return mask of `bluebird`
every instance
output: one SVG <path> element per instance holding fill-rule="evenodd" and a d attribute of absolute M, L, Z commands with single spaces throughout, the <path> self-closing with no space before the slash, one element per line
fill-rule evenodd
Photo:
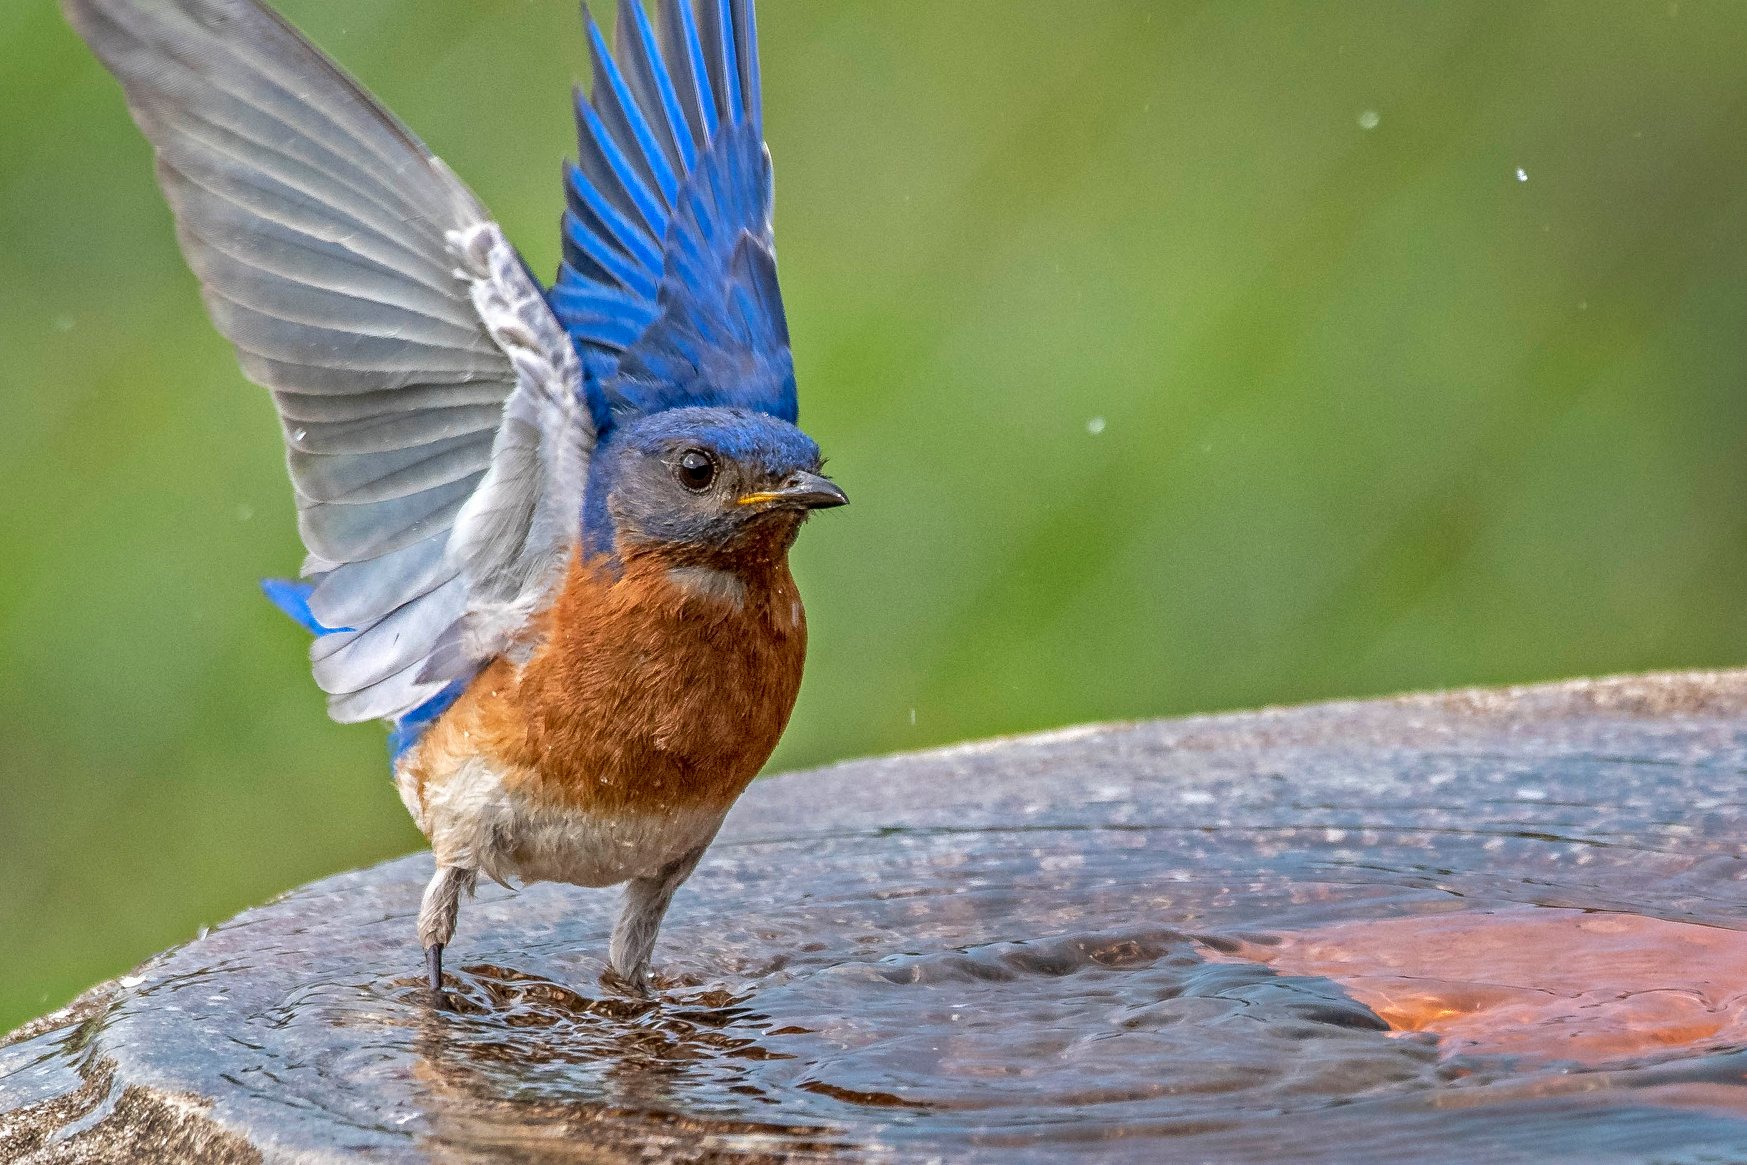
<path fill-rule="evenodd" d="M 312 671 L 337 722 L 388 721 L 395 785 L 436 858 L 417 923 L 431 992 L 442 1000 L 442 956 L 478 878 L 626 887 L 608 957 L 622 988 L 644 993 L 660 922 L 736 799 L 774 751 L 798 693 L 806 647 L 805 615 L 786 556 L 809 513 L 848 501 L 823 471 L 819 446 L 797 426 L 797 390 L 776 266 L 753 0 L 624 0 L 611 49 L 584 9 L 594 83 L 575 97 L 580 155 L 564 171 L 563 258 L 553 286 L 543 287 L 467 187 L 371 95 L 274 12 L 252 0 L 63 0 L 68 19 L 122 84 L 133 118 L 156 149 L 158 177 L 214 323 L 278 406 L 306 556 L 299 580 L 265 582 L 266 595 L 313 632 Z"/>

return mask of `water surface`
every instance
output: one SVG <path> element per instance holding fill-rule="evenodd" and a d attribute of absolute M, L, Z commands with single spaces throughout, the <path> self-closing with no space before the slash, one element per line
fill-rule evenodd
<path fill-rule="evenodd" d="M 465 910 L 452 955 L 455 1012 L 432 1011 L 418 985 L 412 925 L 429 859 L 414 858 L 315 884 L 144 968 L 98 1018 L 0 1051 L 0 1090 L 61 1089 L 102 1060 L 117 1079 L 214 1097 L 213 1118 L 264 1143 L 398 1160 L 589 1160 L 643 1143 L 670 1155 L 737 1161 L 792 1157 L 1047 1161 L 1075 1152 L 1117 1160 L 1719 1161 L 1747 1158 L 1747 932 L 1741 931 L 1747 681 L 1714 677 L 1351 706 L 1072 733 L 855 765 L 760 783 L 680 900 L 659 949 L 660 999 L 626 1001 L 599 983 L 613 897 L 559 887 L 484 890 Z"/>

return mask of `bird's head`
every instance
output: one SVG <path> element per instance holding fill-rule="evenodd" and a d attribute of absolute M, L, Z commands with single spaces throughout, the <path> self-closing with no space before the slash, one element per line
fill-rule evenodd
<path fill-rule="evenodd" d="M 746 555 L 778 557 L 789 548 L 800 525 L 812 511 L 844 505 L 849 500 L 838 486 L 822 474 L 820 447 L 792 423 L 758 412 L 736 408 L 698 407 L 668 410 L 638 419 L 611 433 L 594 454 L 585 512 L 585 538 L 591 552 L 656 552 L 677 561 L 712 562 Z"/>

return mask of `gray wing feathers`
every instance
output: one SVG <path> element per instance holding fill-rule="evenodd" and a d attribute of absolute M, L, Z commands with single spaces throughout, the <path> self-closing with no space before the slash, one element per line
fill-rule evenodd
<path fill-rule="evenodd" d="M 354 693 L 330 694 L 328 705 L 329 715 L 340 723 L 355 723 L 373 720 L 395 720 L 418 708 L 443 690 L 446 684 L 438 684 L 420 679 L 425 667 L 421 662 L 374 685 Z"/>
<path fill-rule="evenodd" d="M 480 659 L 522 649 L 534 613 L 547 601 L 569 559 L 579 526 L 588 459 L 596 437 L 592 420 L 581 399 L 579 362 L 574 348 L 496 224 L 485 223 L 454 234 L 452 242 L 470 276 L 474 304 L 494 340 L 517 368 L 517 389 L 506 404 L 494 444 L 490 470 L 457 519 L 450 549 L 468 583 L 470 607 L 460 632 L 462 653 Z"/>
<path fill-rule="evenodd" d="M 480 471 L 482 457 L 489 460 L 491 449 L 490 435 L 466 434 L 364 455 L 348 453 L 307 453 L 293 445 L 288 454 L 288 462 L 300 493 L 312 501 L 359 505 L 409 497 L 462 480 Z"/>
<path fill-rule="evenodd" d="M 415 495 L 368 504 L 324 503 L 310 500 L 297 493 L 299 531 L 309 552 L 340 565 L 337 569 L 363 569 L 365 561 L 375 559 L 428 537 L 446 538 L 456 516 L 483 473 Z M 384 604 L 393 603 L 400 596 L 384 595 Z M 382 614 L 393 608 L 385 604 Z"/>
<path fill-rule="evenodd" d="M 339 628 L 368 627 L 381 616 L 384 594 L 399 596 L 405 604 L 424 597 L 456 576 L 456 570 L 447 558 L 447 539 L 427 539 L 369 561 L 369 570 L 341 569 L 335 564 L 314 561 L 306 566 L 305 573 L 319 576 L 310 599 L 311 613 L 325 626 Z"/>
<path fill-rule="evenodd" d="M 439 638 L 465 605 L 465 583 L 457 576 L 419 601 L 406 603 L 365 630 L 320 637 L 312 649 L 313 672 L 318 683 L 331 694 L 346 694 L 366 690 L 426 659 L 431 645 Z"/>
<path fill-rule="evenodd" d="M 133 116 L 157 149 L 159 180 L 176 215 L 179 238 L 217 326 L 236 347 L 246 374 L 272 391 L 281 414 L 318 621 L 348 631 L 317 640 L 312 663 L 336 719 L 397 718 L 491 658 L 475 651 L 502 637 L 457 636 L 479 610 L 498 610 L 508 590 L 526 603 L 532 583 L 548 585 L 572 544 L 593 433 L 576 402 L 580 379 L 573 350 L 513 251 L 472 195 L 417 139 L 282 19 L 253 0 L 62 0 L 70 21 L 123 83 Z M 550 508 L 575 493 L 567 527 Z M 545 476 L 555 471 L 572 479 L 557 487 Z"/>

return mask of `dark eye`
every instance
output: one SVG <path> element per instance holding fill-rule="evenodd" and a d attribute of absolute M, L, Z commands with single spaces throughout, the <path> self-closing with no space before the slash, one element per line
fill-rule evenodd
<path fill-rule="evenodd" d="M 717 465 L 715 459 L 707 453 L 694 449 L 683 453 L 675 465 L 674 473 L 681 485 L 693 492 L 703 492 L 713 484 L 717 474 Z"/>

